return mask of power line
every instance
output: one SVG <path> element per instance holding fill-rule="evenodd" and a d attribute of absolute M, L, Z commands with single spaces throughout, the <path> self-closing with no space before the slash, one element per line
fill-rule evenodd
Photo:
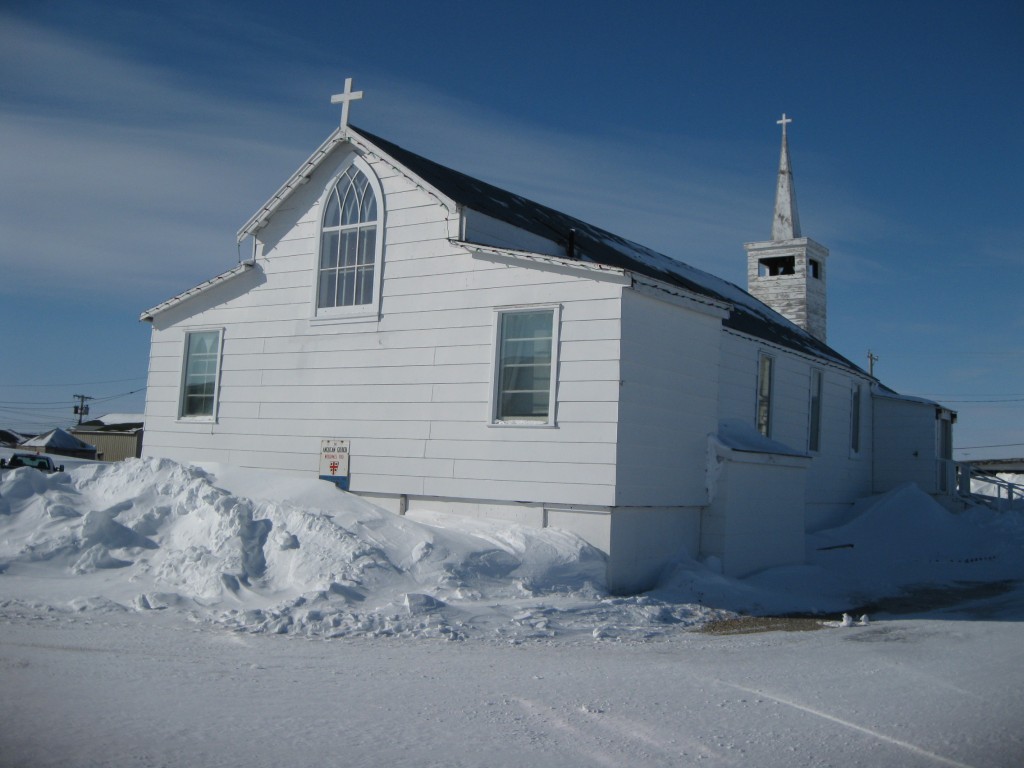
<path fill-rule="evenodd" d="M 138 377 L 112 380 L 57 384 L 50 383 L 30 384 L 6 384 L 0 383 L 0 388 L 5 387 L 30 387 L 34 388 L 49 387 L 74 387 L 89 386 L 101 384 L 118 383 L 134 381 L 144 381 L 146 377 Z"/>
<path fill-rule="evenodd" d="M 0 408 L 12 406 L 21 409 L 36 410 L 51 410 L 55 407 L 67 406 L 67 399 L 56 401 L 41 401 L 24 403 L 16 401 L 0 401 Z M 131 395 L 145 390 L 145 388 L 140 388 L 131 391 L 102 397 L 93 397 L 89 398 L 96 402 L 104 402 Z M 80 395 L 75 395 L 70 399 L 78 399 Z"/>
<path fill-rule="evenodd" d="M 1006 447 L 1017 447 L 1024 446 L 1024 443 L 1018 443 L 1014 444 L 997 444 L 993 445 L 971 446 L 955 446 L 955 450 L 964 450 L 985 448 Z"/>
<path fill-rule="evenodd" d="M 1024 402 L 1024 397 L 1019 398 L 1003 399 L 990 399 L 986 400 L 976 399 L 960 399 L 940 398 L 943 402 L 952 403 L 1001 403 Z"/>
<path fill-rule="evenodd" d="M 963 397 L 982 397 L 1005 398 L 1013 398 L 1024 397 L 1024 393 L 916 393 L 922 397 L 948 397 L 952 398 Z"/>

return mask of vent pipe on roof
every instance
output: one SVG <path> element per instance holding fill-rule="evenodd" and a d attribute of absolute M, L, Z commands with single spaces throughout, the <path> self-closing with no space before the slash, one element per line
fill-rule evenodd
<path fill-rule="evenodd" d="M 566 249 L 567 257 L 571 259 L 576 259 L 575 248 L 576 228 L 571 228 L 569 231 Z"/>

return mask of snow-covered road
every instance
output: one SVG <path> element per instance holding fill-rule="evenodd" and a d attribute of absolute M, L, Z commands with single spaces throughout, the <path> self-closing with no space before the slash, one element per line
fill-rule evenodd
<path fill-rule="evenodd" d="M 482 640 L 454 642 L 416 638 L 358 638 L 327 641 L 236 632 L 169 612 L 59 613 L 10 604 L 0 614 L 2 764 L 6 766 L 545 766 L 1019 766 L 1024 755 L 1024 625 L 1015 621 L 917 619 L 881 620 L 862 627 L 720 636 L 688 631 L 650 642 L 555 638 L 518 643 Z"/>

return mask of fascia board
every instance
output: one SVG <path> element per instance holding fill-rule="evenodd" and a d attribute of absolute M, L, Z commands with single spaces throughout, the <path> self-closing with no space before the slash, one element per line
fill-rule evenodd
<path fill-rule="evenodd" d="M 337 128 L 331 134 L 320 146 L 258 210 L 237 233 L 237 241 L 241 242 L 244 238 L 254 234 L 265 225 L 270 216 L 291 196 L 296 189 L 304 185 L 337 145 L 348 142 L 362 150 L 366 155 L 377 157 L 398 171 L 416 185 L 436 198 L 446 207 L 450 214 L 458 211 L 457 203 L 421 178 L 360 134 L 351 125 L 345 129 Z"/>
<path fill-rule="evenodd" d="M 246 272 L 255 266 L 255 261 L 245 261 L 235 267 L 169 299 L 144 312 L 140 316 L 139 321 L 151 321 L 159 314 L 208 291 Z"/>

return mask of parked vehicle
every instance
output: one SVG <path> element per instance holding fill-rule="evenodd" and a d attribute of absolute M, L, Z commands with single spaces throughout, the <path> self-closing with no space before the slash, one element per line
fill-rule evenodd
<path fill-rule="evenodd" d="M 64 472 L 64 465 L 55 465 L 49 456 L 26 453 L 15 453 L 8 460 L 0 459 L 0 469 L 11 469 L 21 467 L 32 467 L 48 473 L 60 472 Z"/>

